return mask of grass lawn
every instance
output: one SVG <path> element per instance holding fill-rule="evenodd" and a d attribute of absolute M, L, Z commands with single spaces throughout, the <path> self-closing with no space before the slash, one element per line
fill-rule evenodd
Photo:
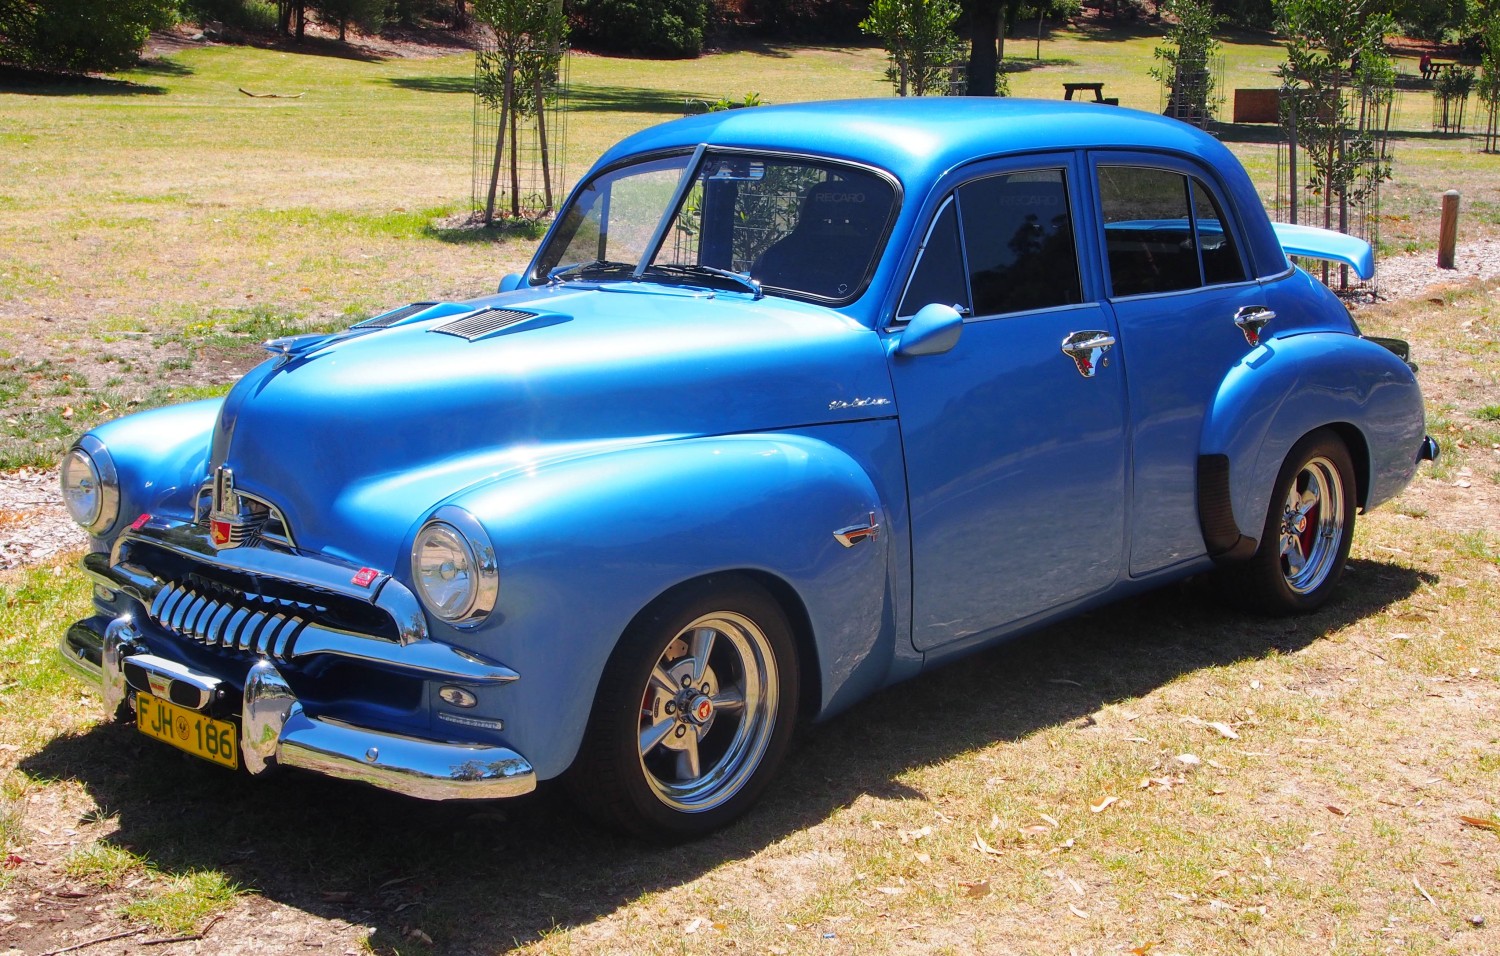
<path fill-rule="evenodd" d="M 53 663 L 55 637 L 82 612 L 89 586 L 69 565 L 0 574 L 0 943 L 34 955 L 122 933 L 83 952 L 140 952 L 142 944 L 203 933 L 197 952 L 529 953 L 1500 953 L 1500 290 L 1480 287 L 1360 311 L 1370 333 L 1409 337 L 1445 457 L 1397 501 L 1362 518 L 1343 595 L 1320 614 L 1278 622 L 1230 613 L 1190 584 L 1102 610 L 884 693 L 810 732 L 758 812 L 721 836 L 669 850 L 622 841 L 593 829 L 547 793 L 499 806 L 431 806 L 308 776 L 247 781 L 102 723 L 98 697 L 84 692 Z M 286 330 L 333 326 L 391 304 L 485 291 L 530 255 L 533 239 L 478 237 L 440 221 L 468 207 L 472 100 L 469 57 L 370 61 L 227 47 L 191 49 L 125 76 L 134 86 L 0 92 L 0 468 L 49 462 L 87 423 L 141 406 L 217 392 L 258 357 L 257 341 Z M 765 101 L 888 94 L 877 50 L 772 47 L 667 63 L 575 56 L 566 170 L 572 178 L 621 135 L 683 112 L 683 101 L 758 92 Z M 1431 249 L 1437 196 L 1444 188 L 1464 189 L 1464 237 L 1500 235 L 1500 159 L 1427 131 L 1430 99 L 1408 92 L 1401 102 L 1395 181 L 1386 188 L 1386 245 Z M 1013 94 L 1057 98 L 1072 79 L 1101 82 L 1123 105 L 1156 110 L 1156 85 L 1145 75 L 1158 37 L 1081 30 L 1051 32 L 1035 60 L 1010 75 Z M 1277 48 L 1252 35 L 1226 43 L 1225 87 L 1270 86 Z M 1275 147 L 1264 127 L 1227 127 L 1224 139 L 1246 160 L 1266 196 L 1275 195 Z M 300 99 L 254 99 L 238 91 L 304 94 Z M 1032 57 L 1033 42 L 1012 39 L 1007 54 Z"/>

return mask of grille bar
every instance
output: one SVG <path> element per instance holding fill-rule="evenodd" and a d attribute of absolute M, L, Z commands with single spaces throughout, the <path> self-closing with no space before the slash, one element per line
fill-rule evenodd
<path fill-rule="evenodd" d="M 378 328 L 387 328 L 413 315 L 433 307 L 437 303 L 429 302 L 411 304 L 381 315 L 376 316 L 355 324 L 353 328 L 365 329 Z"/>
<path fill-rule="evenodd" d="M 149 610 L 149 617 L 159 625 L 180 637 L 207 646 L 282 659 L 290 657 L 294 640 L 311 621 L 297 611 L 317 611 L 312 605 L 240 594 L 204 593 L 182 584 L 168 583 L 160 589 Z"/>
<path fill-rule="evenodd" d="M 430 330 L 434 332 L 443 333 L 465 338 L 472 341 L 536 316 L 533 312 L 509 309 L 486 308 Z"/>

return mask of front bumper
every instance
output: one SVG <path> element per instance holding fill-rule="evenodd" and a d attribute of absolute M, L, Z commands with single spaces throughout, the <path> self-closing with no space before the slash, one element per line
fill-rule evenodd
<path fill-rule="evenodd" d="M 242 763 L 254 775 L 276 766 L 291 766 L 429 800 L 507 798 L 535 790 L 535 773 L 529 762 L 510 748 L 425 739 L 355 726 L 349 723 L 308 715 L 272 661 L 263 657 L 252 663 L 245 680 L 239 714 Z M 113 716 L 139 692 L 156 693 L 190 709 L 205 709 L 227 690 L 219 678 L 143 651 L 134 622 L 126 615 L 111 621 L 101 634 L 94 618 L 76 623 L 65 634 L 58 650 L 73 673 L 101 691 L 107 708 Z"/>

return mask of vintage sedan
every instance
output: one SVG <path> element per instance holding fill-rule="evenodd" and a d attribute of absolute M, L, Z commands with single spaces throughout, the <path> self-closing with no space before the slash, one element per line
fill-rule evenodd
<path fill-rule="evenodd" d="M 1392 498 L 1436 452 L 1403 344 L 1364 338 L 1339 300 L 1288 259 L 1289 250 L 1370 272 L 1369 246 L 1330 232 L 1273 227 L 1239 162 L 1218 142 L 1174 120 L 1102 105 L 955 99 L 815 103 L 708 114 L 641 131 L 607 152 L 574 190 L 524 275 L 507 277 L 494 296 L 404 305 L 334 333 L 268 341 L 269 358 L 219 399 L 134 414 L 84 434 L 61 465 L 64 497 L 93 540 L 83 566 L 95 583 L 93 612 L 62 638 L 62 656 L 145 735 L 233 769 L 301 768 L 430 799 L 509 797 L 556 777 L 594 814 L 629 831 L 672 839 L 702 834 L 735 819 L 765 790 L 800 720 L 826 718 L 884 686 L 1070 614 L 1187 576 L 1213 572 L 1238 601 L 1266 613 L 1310 612 L 1328 600 L 1346 562 L 1357 512 Z"/>

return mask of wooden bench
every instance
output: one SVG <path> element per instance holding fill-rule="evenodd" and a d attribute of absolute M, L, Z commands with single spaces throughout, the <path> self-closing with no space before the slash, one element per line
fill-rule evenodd
<path fill-rule="evenodd" d="M 1075 92 L 1086 91 L 1092 91 L 1094 95 L 1094 101 L 1108 105 L 1118 105 L 1118 98 L 1107 98 L 1103 96 L 1102 88 L 1104 84 L 1100 82 L 1079 82 L 1077 83 L 1064 83 L 1065 99 L 1072 100 Z"/>

